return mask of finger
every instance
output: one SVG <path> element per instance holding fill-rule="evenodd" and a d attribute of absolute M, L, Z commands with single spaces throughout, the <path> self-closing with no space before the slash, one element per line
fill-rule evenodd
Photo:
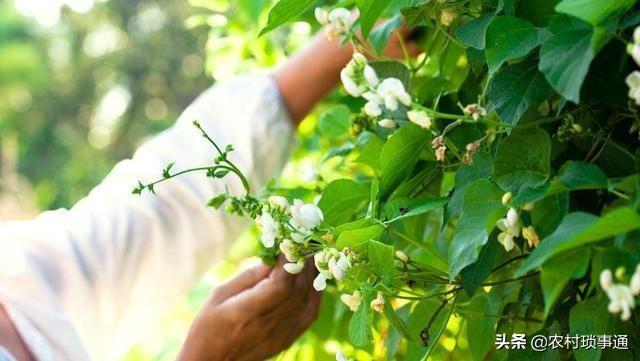
<path fill-rule="evenodd" d="M 262 280 L 266 279 L 269 276 L 271 269 L 267 266 L 261 263 L 251 267 L 241 272 L 226 282 L 217 287 L 212 297 L 212 300 L 217 303 L 222 303 L 227 299 L 244 291 L 254 286 Z"/>
<path fill-rule="evenodd" d="M 284 262 L 283 258 L 280 258 L 277 266 L 272 269 L 268 277 L 264 278 L 253 287 L 228 299 L 226 302 L 233 302 L 235 309 L 242 309 L 249 314 L 254 315 L 260 315 L 270 310 L 287 299 L 295 287 L 295 277 L 285 271 L 282 266 Z"/>

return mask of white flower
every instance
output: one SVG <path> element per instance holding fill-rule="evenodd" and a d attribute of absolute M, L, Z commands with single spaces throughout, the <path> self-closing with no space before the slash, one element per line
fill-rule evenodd
<path fill-rule="evenodd" d="M 284 270 L 289 273 L 292 274 L 299 274 L 304 268 L 304 261 L 299 261 L 295 263 L 287 263 L 283 265 Z"/>
<path fill-rule="evenodd" d="M 307 242 L 309 235 L 306 231 L 305 229 L 305 234 L 297 232 L 291 232 L 291 239 L 295 242 L 299 244 L 303 244 L 307 243 Z"/>
<path fill-rule="evenodd" d="M 628 96 L 632 99 L 635 100 L 636 104 L 640 105 L 640 71 L 636 70 L 629 74 L 625 80 L 625 81 L 629 88 Z"/>
<path fill-rule="evenodd" d="M 506 206 L 511 200 L 513 198 L 513 194 L 511 192 L 507 192 L 505 193 L 504 193 L 501 199 L 502 204 Z"/>
<path fill-rule="evenodd" d="M 608 290 L 613 286 L 613 276 L 611 270 L 607 269 L 606 269 L 601 272 L 600 277 L 600 284 L 603 290 L 607 291 Z"/>
<path fill-rule="evenodd" d="M 341 350 L 336 353 L 336 361 L 348 361 L 348 359 Z"/>
<path fill-rule="evenodd" d="M 412 102 L 411 96 L 407 93 L 402 82 L 396 78 L 385 78 L 380 84 L 377 89 L 377 93 L 384 101 L 385 107 L 391 111 L 394 111 L 398 109 L 398 101 L 406 106 L 410 106 Z"/>
<path fill-rule="evenodd" d="M 385 301 L 384 297 L 381 292 L 378 292 L 376 298 L 370 302 L 370 306 L 375 312 L 382 313 L 384 312 L 384 307 Z"/>
<path fill-rule="evenodd" d="M 346 274 L 347 270 L 351 268 L 351 262 L 348 256 L 341 252 L 338 258 L 334 257 L 330 258 L 328 262 L 328 269 L 336 280 L 340 281 L 344 279 Z"/>
<path fill-rule="evenodd" d="M 355 80 L 351 76 L 347 68 L 344 68 L 340 74 L 342 83 L 347 93 L 354 97 L 359 97 L 367 90 L 362 86 L 358 85 Z"/>
<path fill-rule="evenodd" d="M 323 291 L 326 287 L 326 282 L 328 278 L 327 277 L 325 273 L 321 272 L 320 272 L 314 280 L 313 282 L 313 286 L 316 291 Z"/>
<path fill-rule="evenodd" d="M 608 296 L 610 300 L 608 307 L 608 311 L 613 314 L 621 313 L 621 320 L 626 321 L 630 319 L 631 315 L 631 311 L 635 306 L 635 300 L 632 291 L 628 286 L 620 284 L 614 284 L 606 291 Z"/>
<path fill-rule="evenodd" d="M 416 124 L 425 129 L 429 129 L 431 127 L 432 121 L 431 117 L 429 117 L 427 113 L 423 111 L 412 110 L 407 112 L 407 116 L 410 121 Z"/>
<path fill-rule="evenodd" d="M 370 87 L 375 87 L 378 85 L 379 81 L 378 77 L 374 69 L 369 65 L 365 65 L 363 74 L 365 79 Z"/>
<path fill-rule="evenodd" d="M 312 204 L 304 204 L 300 199 L 295 199 L 292 207 L 291 208 L 291 222 L 297 229 L 301 229 L 307 231 L 311 230 L 315 228 L 320 225 L 323 220 L 323 216 L 322 212 L 316 205 Z"/>
<path fill-rule="evenodd" d="M 297 257 L 295 256 L 297 249 L 296 245 L 295 244 L 292 240 L 288 239 L 284 239 L 280 244 L 279 248 L 282 253 L 289 262 L 295 262 L 297 261 Z"/>
<path fill-rule="evenodd" d="M 365 104 L 364 108 L 365 114 L 372 117 L 376 117 L 382 115 L 382 111 L 380 107 L 377 103 L 369 101 Z"/>
<path fill-rule="evenodd" d="M 378 122 L 378 125 L 384 128 L 393 129 L 394 129 L 397 127 L 397 123 L 390 119 L 386 118 L 381 120 Z"/>
<path fill-rule="evenodd" d="M 500 219 L 496 222 L 496 226 L 502 231 L 498 236 L 498 240 L 503 246 L 507 252 L 511 251 L 515 246 L 514 238 L 519 236 L 521 228 L 519 218 L 517 212 L 514 208 L 510 208 L 505 218 Z"/>
<path fill-rule="evenodd" d="M 356 52 L 353 53 L 352 58 L 353 63 L 357 66 L 360 67 L 366 66 L 368 63 L 367 58 L 361 53 L 356 51 Z"/>
<path fill-rule="evenodd" d="M 328 15 L 329 17 L 328 11 L 325 10 L 319 7 L 317 7 L 314 12 L 316 20 L 317 20 L 319 24 L 326 25 L 329 21 Z"/>
<path fill-rule="evenodd" d="M 268 203 L 274 208 L 284 213 L 288 210 L 289 206 L 289 204 L 286 198 L 281 196 L 272 196 L 268 197 Z"/>
<path fill-rule="evenodd" d="M 268 212 L 263 212 L 259 219 L 259 223 L 262 229 L 261 242 L 266 248 L 270 248 L 274 246 L 276 239 L 279 233 L 279 225 Z"/>
<path fill-rule="evenodd" d="M 640 45 L 638 44 L 632 44 L 629 49 L 629 53 L 638 66 L 639 64 L 640 66 Z"/>
<path fill-rule="evenodd" d="M 640 263 L 636 268 L 635 272 L 632 276 L 630 282 L 630 288 L 632 292 L 636 296 L 640 294 Z"/>
<path fill-rule="evenodd" d="M 352 295 L 346 294 L 341 295 L 340 300 L 346 305 L 347 305 L 352 312 L 356 312 L 360 305 L 363 299 L 363 298 L 360 291 L 355 291 Z"/>

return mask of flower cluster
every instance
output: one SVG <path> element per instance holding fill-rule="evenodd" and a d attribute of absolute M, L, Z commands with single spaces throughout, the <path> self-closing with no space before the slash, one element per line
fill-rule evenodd
<path fill-rule="evenodd" d="M 386 78 L 381 80 L 378 76 L 375 70 L 368 62 L 365 56 L 360 53 L 356 52 L 351 60 L 341 72 L 341 79 L 344 87 L 348 94 L 354 97 L 361 97 L 368 101 L 364 107 L 365 114 L 371 117 L 379 117 L 383 115 L 383 108 L 392 113 L 396 111 L 403 105 L 408 108 L 406 115 L 410 121 L 426 129 L 431 128 L 431 119 L 425 111 L 419 110 L 411 109 L 413 102 L 411 96 L 407 91 L 402 81 L 396 78 Z M 387 117 L 378 121 L 378 125 L 384 128 L 393 129 L 397 128 L 397 122 Z"/>
<path fill-rule="evenodd" d="M 541 241 L 533 225 L 522 227 L 521 221 L 516 208 L 510 207 L 507 212 L 505 217 L 500 219 L 496 223 L 497 228 L 501 231 L 498 236 L 498 240 L 503 246 L 507 252 L 511 251 L 515 246 L 515 238 L 519 237 L 521 233 L 530 248 L 537 247 Z M 506 206 L 508 205 L 513 197 L 512 192 L 506 192 L 501 199 L 502 204 Z M 532 203 L 527 203 L 521 208 L 526 211 L 530 211 L 534 208 Z"/>
<path fill-rule="evenodd" d="M 635 308 L 635 296 L 640 295 L 640 263 L 636 268 L 636 269 L 630 280 L 629 285 L 627 285 L 620 283 L 614 283 L 613 275 L 610 269 L 603 270 L 600 275 L 600 284 L 602 288 L 606 293 L 610 300 L 608 307 L 608 311 L 613 314 L 617 314 L 620 313 L 621 320 L 626 321 L 630 319 L 631 315 L 631 310 Z"/>
<path fill-rule="evenodd" d="M 326 26 L 326 31 L 327 35 L 330 39 L 347 34 L 349 32 L 352 25 L 355 20 L 354 15 L 347 8 L 337 8 L 330 11 L 320 8 L 315 8 L 315 14 L 316 20 L 321 24 Z"/>
<path fill-rule="evenodd" d="M 322 212 L 316 205 L 305 203 L 296 198 L 291 206 L 285 197 L 277 196 L 271 196 L 266 201 L 261 214 L 256 221 L 262 230 L 261 241 L 266 248 L 273 248 L 279 240 L 279 248 L 289 263 L 284 265 L 284 269 L 288 272 L 294 274 L 300 273 L 304 269 L 305 259 L 309 249 L 309 242 L 313 233 L 322 222 L 323 218 Z"/>
<path fill-rule="evenodd" d="M 326 248 L 314 255 L 314 263 L 319 272 L 313 283 L 314 288 L 318 291 L 321 291 L 325 289 L 327 280 L 335 279 L 335 280 L 340 281 L 344 279 L 348 270 L 352 267 L 352 263 L 353 257 L 347 249 L 340 251 L 334 248 Z"/>

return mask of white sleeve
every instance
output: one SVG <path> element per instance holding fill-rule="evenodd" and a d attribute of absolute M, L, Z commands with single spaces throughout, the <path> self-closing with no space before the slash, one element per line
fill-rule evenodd
<path fill-rule="evenodd" d="M 205 207 L 207 200 L 227 187 L 236 194 L 243 192 L 239 182 L 207 179 L 203 174 L 190 174 L 159 185 L 155 188 L 157 195 L 132 196 L 131 191 L 139 179 L 145 182 L 160 178 L 162 167 L 175 161 L 174 171 L 194 166 L 209 165 L 217 154 L 192 124 L 195 119 L 222 147 L 232 143 L 236 150 L 229 156 L 247 176 L 255 191 L 284 167 L 292 142 L 293 128 L 273 79 L 266 75 L 241 78 L 207 90 L 184 112 L 174 126 L 141 146 L 132 159 L 119 163 L 102 183 L 71 209 L 47 212 L 33 220 L 0 225 L 0 302 L 7 303 L 27 317 L 49 342 L 60 360 L 103 360 L 117 358 L 118 345 L 124 345 L 149 318 L 169 306 L 195 283 L 201 274 L 223 256 L 227 247 L 247 224 L 240 219 Z"/>

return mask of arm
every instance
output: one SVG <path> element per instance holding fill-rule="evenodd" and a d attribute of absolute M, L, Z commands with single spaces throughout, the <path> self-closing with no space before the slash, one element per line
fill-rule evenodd
<path fill-rule="evenodd" d="M 5 347 L 6 350 L 18 361 L 36 361 L 29 352 L 27 347 L 19 335 L 4 308 L 0 304 L 0 345 Z"/>

